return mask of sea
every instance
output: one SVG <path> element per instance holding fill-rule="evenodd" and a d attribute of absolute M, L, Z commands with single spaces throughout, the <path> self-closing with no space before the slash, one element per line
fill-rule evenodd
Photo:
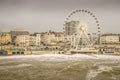
<path fill-rule="evenodd" d="M 0 80 L 120 80 L 120 56 L 105 55 L 91 54 L 75 54 L 71 55 L 57 54 L 45 54 L 41 55 L 22 55 L 4 56 L 0 56 Z"/>

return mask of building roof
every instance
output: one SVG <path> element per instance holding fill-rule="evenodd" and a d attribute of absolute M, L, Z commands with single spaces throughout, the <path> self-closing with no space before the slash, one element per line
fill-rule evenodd
<path fill-rule="evenodd" d="M 36 36 L 38 34 L 42 34 L 40 32 L 36 32 L 32 35 Z"/>
<path fill-rule="evenodd" d="M 0 32 L 0 35 L 4 35 L 9 34 L 9 32 Z"/>
<path fill-rule="evenodd" d="M 107 34 L 103 34 L 100 36 L 120 36 L 120 34 L 114 34 L 111 33 Z"/>
<path fill-rule="evenodd" d="M 29 35 L 29 32 L 27 31 L 10 31 L 10 34 L 13 35 Z"/>

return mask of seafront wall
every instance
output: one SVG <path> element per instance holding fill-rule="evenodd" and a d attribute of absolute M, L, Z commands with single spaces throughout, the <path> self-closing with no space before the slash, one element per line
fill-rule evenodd
<path fill-rule="evenodd" d="M 63 51 L 25 51 L 24 55 L 25 54 L 63 54 Z"/>

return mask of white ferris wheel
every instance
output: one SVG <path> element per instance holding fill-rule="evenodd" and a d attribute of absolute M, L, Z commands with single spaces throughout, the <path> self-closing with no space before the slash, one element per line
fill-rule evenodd
<path fill-rule="evenodd" d="M 64 27 L 65 32 L 69 37 L 70 35 L 71 41 L 70 40 L 71 44 L 71 48 L 79 49 L 80 48 L 89 47 L 87 48 L 94 47 L 92 46 L 96 43 L 98 43 L 99 38 L 98 40 L 100 33 L 100 29 L 99 22 L 95 15 L 91 12 L 87 10 L 81 9 L 77 9 L 79 10 L 76 10 L 69 14 L 66 19 L 64 24 L 65 28 Z"/>

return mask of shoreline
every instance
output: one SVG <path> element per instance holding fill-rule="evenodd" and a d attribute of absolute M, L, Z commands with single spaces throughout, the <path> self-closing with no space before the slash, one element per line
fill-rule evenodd
<path fill-rule="evenodd" d="M 13 51 L 8 51 L 8 53 L 6 54 L 0 54 L 0 56 L 11 56 L 18 55 L 16 56 L 25 55 L 43 55 L 46 54 L 44 55 L 49 54 L 53 54 L 51 55 L 57 54 L 70 55 L 80 54 L 91 55 L 107 55 L 116 56 L 120 56 L 120 53 L 119 52 L 113 53 L 99 53 L 101 52 L 97 53 L 75 53 L 71 54 L 73 53 L 68 54 L 68 53 L 64 51 L 58 51 L 60 50 L 56 51 L 21 51 L 25 53 L 23 54 L 18 54 L 19 51 L 16 51 L 14 55 L 12 52 Z"/>
<path fill-rule="evenodd" d="M 107 53 L 108 54 L 92 54 L 86 53 L 88 54 L 82 53 L 78 53 L 80 54 L 75 53 L 77 54 L 63 54 L 53 53 L 55 54 L 51 53 L 42 53 L 32 54 L 28 53 L 26 54 L 4 54 L 0 55 L 0 57 L 5 56 L 20 56 L 33 55 L 70 55 L 68 56 L 76 55 L 80 55 L 78 54 L 83 55 L 90 55 L 90 56 L 94 55 L 98 55 L 103 56 L 101 55 L 106 56 L 120 56 L 120 54 L 113 54 L 115 53 L 111 54 Z"/>

